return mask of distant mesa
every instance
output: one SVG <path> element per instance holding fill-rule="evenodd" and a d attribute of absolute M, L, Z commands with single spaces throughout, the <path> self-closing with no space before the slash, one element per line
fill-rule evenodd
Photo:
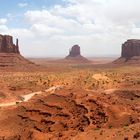
<path fill-rule="evenodd" d="M 89 63 L 90 61 L 86 58 L 81 55 L 80 46 L 79 45 L 76 45 L 72 46 L 72 47 L 69 52 L 69 55 L 64 59 L 77 62 L 85 63 Z"/>
<path fill-rule="evenodd" d="M 121 63 L 119 64 L 124 63 L 131 63 L 140 64 L 140 40 L 136 39 L 129 39 L 131 40 L 127 40 L 123 45 L 122 43 L 122 48 L 121 57 L 115 61 L 113 62 L 118 64 Z"/>
<path fill-rule="evenodd" d="M 13 37 L 9 35 L 0 35 L 0 66 L 1 70 L 3 68 L 9 68 L 7 67 L 14 68 L 18 68 L 22 69 L 27 68 L 30 66 L 36 65 L 26 59 L 22 56 L 20 54 L 19 48 L 18 39 L 16 39 L 16 44 L 13 43 Z"/>

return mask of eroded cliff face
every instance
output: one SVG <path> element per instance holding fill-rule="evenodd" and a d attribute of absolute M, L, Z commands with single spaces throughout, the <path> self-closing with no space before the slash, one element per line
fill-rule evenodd
<path fill-rule="evenodd" d="M 128 59 L 130 59 L 132 57 L 136 56 L 140 56 L 140 40 L 134 39 L 130 39 L 132 40 L 127 40 L 122 46 L 122 52 L 121 57 Z"/>
<path fill-rule="evenodd" d="M 0 53 L 15 53 L 19 54 L 20 52 L 19 53 L 18 39 L 16 41 L 16 46 L 13 42 L 13 37 L 8 35 L 0 35 Z"/>

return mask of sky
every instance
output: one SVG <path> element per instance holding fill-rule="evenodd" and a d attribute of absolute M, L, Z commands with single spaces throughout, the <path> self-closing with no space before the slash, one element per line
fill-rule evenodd
<path fill-rule="evenodd" d="M 101 56 L 120 56 L 121 52 L 121 45 L 128 39 L 140 39 L 140 0 L 0 0 L 0 34 L 6 34 L 14 36 L 14 42 L 17 37 L 19 41 L 20 50 L 21 54 L 27 57 L 63 57 L 67 55 L 70 49 L 73 45 L 77 44 L 81 46 L 81 50 L 83 55 L 92 57 Z"/>

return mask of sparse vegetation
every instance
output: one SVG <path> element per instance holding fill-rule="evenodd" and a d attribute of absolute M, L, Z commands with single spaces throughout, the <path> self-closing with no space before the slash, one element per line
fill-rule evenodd
<path fill-rule="evenodd" d="M 113 132 L 116 130 L 120 130 L 118 136 L 121 136 L 123 140 L 125 136 L 121 134 L 121 131 L 129 131 L 132 124 L 136 124 L 140 121 L 138 120 L 139 114 L 139 108 L 138 104 L 140 100 L 139 96 L 139 80 L 140 68 L 134 69 L 130 67 L 129 70 L 124 67 L 120 68 L 103 68 L 101 69 L 90 66 L 90 68 L 87 66 L 68 66 L 68 68 L 64 67 L 61 64 L 61 68 L 50 71 L 23 72 L 4 72 L 0 72 L 0 79 L 1 81 L 0 86 L 3 92 L 1 93 L 2 98 L 0 98 L 1 101 L 16 100 L 17 108 L 19 109 L 18 116 L 20 113 L 20 118 L 27 122 L 25 123 L 18 122 L 23 128 L 25 124 L 33 127 L 32 120 L 36 122 L 40 121 L 40 116 L 42 120 L 43 128 L 38 125 L 33 128 L 38 132 L 45 134 L 48 132 L 53 135 L 58 125 L 61 132 L 62 139 L 64 136 L 63 132 L 71 131 L 71 135 L 76 135 L 75 131 L 81 133 L 86 133 L 90 126 L 93 131 L 103 137 L 106 132 Z M 27 104 L 22 97 L 22 95 L 38 91 L 44 91 L 50 87 L 62 84 L 63 88 L 58 91 L 57 95 L 55 98 L 58 98 L 54 105 L 51 104 L 53 98 L 50 97 L 51 101 L 48 105 L 46 98 L 47 94 L 40 96 L 37 95 Z M 63 95 L 60 103 L 63 102 L 67 97 L 67 101 L 64 106 L 68 109 L 63 111 L 63 103 L 56 107 L 57 102 L 59 102 L 60 94 Z M 17 121 L 20 120 L 12 120 L 18 126 Z M 55 123 L 56 118 L 58 119 L 60 123 Z M 55 116 L 52 112 L 56 112 L 54 111 L 57 110 Z M 17 101 L 24 101 L 24 104 Z M 48 108 L 54 108 L 50 110 L 51 112 L 50 113 Z M 73 107 L 78 103 L 78 104 L 74 109 Z M 70 124 L 64 123 L 70 121 Z M 20 128 L 14 128 L 18 131 Z M 79 121 L 72 121 L 77 119 Z M 45 129 L 47 125 L 49 128 Z M 43 102 L 43 106 L 40 106 Z M 123 127 L 123 130 L 119 129 Z M 111 135 L 117 135 L 116 133 Z M 136 138 L 139 135 L 135 135 Z M 49 94 L 54 96 L 54 94 Z M 0 111 L 4 110 L 2 108 Z M 71 115 L 76 113 L 76 115 Z M 28 108 L 27 106 L 31 106 Z"/>

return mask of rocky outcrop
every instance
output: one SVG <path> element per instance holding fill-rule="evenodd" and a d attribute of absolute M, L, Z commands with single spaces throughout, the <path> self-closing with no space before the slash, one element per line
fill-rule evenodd
<path fill-rule="evenodd" d="M 16 40 L 16 44 L 13 43 L 13 37 L 8 35 L 0 35 L 0 53 L 15 53 L 19 54 L 20 52 L 19 53 L 18 39 Z"/>
<path fill-rule="evenodd" d="M 75 45 L 70 49 L 69 54 L 66 58 L 66 60 L 69 60 L 73 62 L 87 63 L 91 62 L 89 60 L 81 55 L 80 46 L 79 45 Z"/>
<path fill-rule="evenodd" d="M 131 40 L 127 40 L 123 45 L 122 43 L 122 48 L 121 57 L 113 62 L 113 63 L 118 64 L 122 64 L 126 63 L 133 64 L 140 64 L 140 40 L 136 39 L 129 39 Z"/>
<path fill-rule="evenodd" d="M 128 59 L 135 56 L 140 56 L 140 40 L 132 39 L 131 40 L 127 40 L 122 46 L 122 53 L 121 57 L 127 58 Z"/>

